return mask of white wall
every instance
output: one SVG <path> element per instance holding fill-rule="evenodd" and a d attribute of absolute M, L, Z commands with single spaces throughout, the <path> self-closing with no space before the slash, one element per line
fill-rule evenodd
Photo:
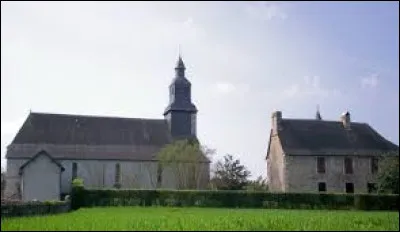
<path fill-rule="evenodd" d="M 156 180 L 157 163 L 155 162 L 113 161 L 103 160 L 62 160 L 61 163 L 65 169 L 62 175 L 62 193 L 70 193 L 72 177 L 72 166 L 75 161 L 77 164 L 77 176 L 83 179 L 85 187 L 94 188 L 113 188 L 115 183 L 115 172 L 116 164 L 119 163 L 121 170 L 121 183 L 123 188 L 143 188 L 150 189 L 155 188 Z"/>
<path fill-rule="evenodd" d="M 66 170 L 62 174 L 62 192 L 67 193 L 71 191 L 72 171 L 73 162 L 76 162 L 78 167 L 77 171 L 77 175 L 84 180 L 85 187 L 92 188 L 113 188 L 115 183 L 116 164 L 119 163 L 121 171 L 121 182 L 122 188 L 130 188 L 155 189 L 157 185 L 157 162 L 153 161 L 119 161 L 85 160 L 64 160 L 60 162 Z M 174 189 L 177 187 L 177 183 L 174 171 L 170 170 L 170 168 L 164 168 L 162 175 L 162 179 L 161 188 Z M 202 169 L 203 173 L 201 186 L 205 186 L 209 179 L 209 164 L 203 164 Z"/>
<path fill-rule="evenodd" d="M 24 167 L 22 175 L 22 201 L 31 201 L 35 199 L 39 201 L 54 200 L 60 200 L 60 182 L 61 168 L 53 162 L 48 156 L 44 155 L 40 155 L 26 166 Z"/>
<path fill-rule="evenodd" d="M 75 161 L 78 167 L 77 172 L 78 176 L 84 180 L 85 187 L 94 188 L 113 188 L 115 183 L 115 168 L 117 163 L 119 163 L 121 168 L 121 180 L 122 188 L 131 188 L 154 189 L 157 185 L 157 162 L 151 161 L 123 161 L 101 160 L 58 160 L 66 170 L 61 173 L 61 193 L 69 193 L 71 189 L 72 175 L 72 166 Z M 20 166 L 27 162 L 27 159 L 7 159 L 7 181 L 6 192 L 12 193 L 16 192 L 16 185 L 20 180 L 18 173 Z M 175 189 L 177 186 L 175 172 L 167 168 L 162 172 L 162 179 L 161 188 L 170 189 Z M 204 188 L 207 186 L 209 179 L 209 164 L 202 164 L 202 169 L 203 174 L 201 179 L 200 188 Z"/>

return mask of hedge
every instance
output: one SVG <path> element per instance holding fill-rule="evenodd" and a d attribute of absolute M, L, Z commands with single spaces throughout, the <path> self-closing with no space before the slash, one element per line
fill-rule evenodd
<path fill-rule="evenodd" d="M 72 195 L 72 199 L 73 210 L 82 207 L 107 206 L 185 206 L 208 207 L 253 208 L 275 208 L 298 209 L 348 209 L 371 210 L 398 210 L 399 202 L 399 195 L 385 195 L 351 194 L 297 193 L 276 193 L 266 192 L 206 190 L 118 190 L 114 189 L 104 190 L 85 189 L 81 187 L 73 191 Z"/>
<path fill-rule="evenodd" d="M 63 213 L 70 211 L 70 201 L 55 201 L 35 202 L 31 202 L 2 202 L 1 207 L 1 217 L 29 216 Z"/>

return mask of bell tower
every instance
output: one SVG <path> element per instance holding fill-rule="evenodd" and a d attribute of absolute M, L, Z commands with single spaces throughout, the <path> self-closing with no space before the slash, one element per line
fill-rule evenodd
<path fill-rule="evenodd" d="M 197 110 L 196 106 L 192 103 L 191 98 L 191 84 L 185 76 L 185 65 L 180 55 L 178 61 L 175 68 L 175 76 L 172 82 L 169 87 L 169 104 L 166 108 L 163 114 L 169 125 L 170 130 L 173 138 L 176 139 L 185 139 L 196 138 L 196 123 Z"/>

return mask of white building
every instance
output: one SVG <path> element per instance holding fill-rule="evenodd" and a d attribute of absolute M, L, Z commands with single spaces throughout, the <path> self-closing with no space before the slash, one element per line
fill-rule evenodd
<path fill-rule="evenodd" d="M 35 199 L 40 200 L 59 199 L 61 194 L 68 194 L 71 189 L 71 182 L 74 177 L 79 177 L 83 179 L 86 187 L 103 188 L 112 188 L 118 186 L 125 188 L 138 188 L 153 189 L 157 187 L 166 188 L 177 188 L 177 178 L 173 171 L 169 169 L 159 170 L 156 154 L 164 146 L 177 139 L 196 139 L 196 118 L 197 110 L 191 99 L 191 85 L 185 76 L 185 67 L 180 56 L 177 64 L 175 77 L 169 88 L 171 101 L 164 112 L 164 119 L 119 118 L 111 117 L 34 113 L 30 113 L 12 142 L 7 148 L 7 182 L 5 195 L 9 197 L 19 197 L 26 201 Z M 201 173 L 198 188 L 205 188 L 209 180 L 209 167 L 210 161 L 205 157 L 199 163 Z"/>

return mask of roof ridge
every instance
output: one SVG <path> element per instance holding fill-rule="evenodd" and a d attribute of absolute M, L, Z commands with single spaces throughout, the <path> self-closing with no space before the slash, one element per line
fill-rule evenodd
<path fill-rule="evenodd" d="M 315 122 L 322 123 L 326 122 L 333 123 L 333 122 L 337 123 L 341 123 L 341 121 L 325 120 L 308 119 L 296 118 L 282 118 L 282 120 L 287 121 L 302 121 Z M 355 124 L 363 124 L 368 125 L 367 123 L 361 122 L 353 122 L 353 121 L 350 123 Z"/>
<path fill-rule="evenodd" d="M 31 112 L 30 115 L 47 115 L 52 116 L 71 117 L 79 117 L 83 118 L 83 117 L 87 118 L 91 118 L 118 119 L 139 120 L 154 121 L 165 121 L 165 119 L 161 118 L 133 118 L 117 116 L 96 115 L 92 115 L 76 114 L 54 113 L 36 112 Z"/>

